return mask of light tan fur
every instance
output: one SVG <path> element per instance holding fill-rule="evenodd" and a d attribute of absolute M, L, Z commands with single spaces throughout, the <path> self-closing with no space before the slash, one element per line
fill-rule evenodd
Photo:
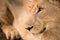
<path fill-rule="evenodd" d="M 5 34 L 7 33 L 8 35 L 7 35 L 9 37 L 9 34 L 11 34 L 12 31 L 10 30 L 13 29 L 13 33 L 12 34 L 13 36 L 11 36 L 13 39 L 14 35 L 16 36 L 14 33 L 15 32 L 18 31 L 19 34 L 24 40 L 60 40 L 60 32 L 59 31 L 60 31 L 60 5 L 59 4 L 60 4 L 60 1 L 58 0 L 56 1 L 56 0 L 53 1 L 53 0 L 7 0 L 6 4 L 7 3 L 7 5 L 13 16 L 14 16 L 14 21 L 13 22 L 12 28 L 10 27 L 11 29 L 10 29 L 7 27 L 8 25 L 6 26 L 6 29 L 8 29 L 8 31 L 4 31 L 5 30 L 3 25 L 3 29 L 4 29 L 3 31 L 4 31 Z M 28 30 L 26 28 L 28 28 L 29 26 L 33 26 L 33 28 L 29 30 Z M 10 33 L 8 33 L 8 31 L 11 31 Z M 40 8 L 40 10 L 39 9 Z M 44 28 L 46 28 L 44 29 Z M 15 31 L 15 30 L 17 30 Z M 41 10 L 41 11 L 40 11 Z M 39 11 L 39 12 L 38 12 Z M 10 26 L 10 25 L 9 25 Z M 14 34 L 14 35 L 13 35 Z"/>
<path fill-rule="evenodd" d="M 18 36 L 18 32 L 14 29 L 16 28 L 13 28 L 12 24 L 13 26 L 13 22 L 14 18 L 12 14 L 8 8 L 5 0 L 0 0 L 0 27 L 6 36 L 6 37 L 8 40 L 10 36 L 11 38 L 11 40 L 16 36 L 17 38 Z"/>

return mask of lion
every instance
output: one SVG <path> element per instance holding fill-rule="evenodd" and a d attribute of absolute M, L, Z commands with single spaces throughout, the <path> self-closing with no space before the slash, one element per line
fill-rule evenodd
<path fill-rule="evenodd" d="M 60 32 L 59 31 L 60 31 L 60 5 L 59 4 L 60 4 L 60 0 L 37 0 L 37 1 L 36 0 L 34 2 L 32 1 L 34 4 L 33 8 L 32 5 L 31 6 L 28 5 L 30 9 L 31 8 L 31 10 L 28 9 L 28 10 L 27 10 L 27 8 L 26 8 L 26 11 L 24 10 L 24 12 L 23 11 L 20 17 L 22 17 L 22 18 L 19 18 L 19 22 L 21 22 L 21 23 L 19 23 L 20 26 L 26 27 L 26 29 L 28 29 L 33 35 L 35 37 L 35 39 L 30 39 L 30 40 L 35 40 L 36 39 L 36 40 L 60 40 Z M 13 26 L 16 28 L 20 35 L 22 36 L 22 38 L 24 39 L 23 35 L 22 35 L 23 32 L 21 33 L 19 30 L 21 29 L 22 30 L 21 28 Z M 24 12 L 26 12 L 27 11 L 27 13 L 25 15 Z M 25 35 L 29 33 L 26 32 L 26 34 Z M 25 40 L 29 40 L 29 38 Z M 17 22 L 15 21 L 14 23 Z M 34 3 L 36 1 L 36 3 Z M 28 10 L 30 11 L 28 12 Z M 37 3 L 37 5 L 36 4 Z M 22 21 L 24 21 L 22 22 Z M 31 26 L 29 27 L 29 26 Z M 30 36 L 30 37 L 32 37 Z M 31 3 L 31 2 L 30 2 Z M 28 3 L 27 3 L 28 4 Z M 36 6 L 35 6 L 36 5 Z M 25 7 L 25 6 L 24 7 Z M 21 13 L 21 12 L 20 12 Z M 18 25 L 18 24 L 17 24 Z M 30 27 L 31 27 L 31 28 Z M 28 37 L 29 37 L 29 36 Z"/>
<path fill-rule="evenodd" d="M 9 9 L 14 17 L 14 19 L 13 24 L 11 30 L 13 27 L 13 30 L 17 30 L 12 33 L 17 32 L 20 36 L 21 36 L 23 40 L 60 40 L 60 31 L 59 33 L 60 29 L 60 7 L 59 3 L 60 5 L 60 0 L 7 0 L 7 2 L 6 2 Z M 9 34 L 12 34 L 10 33 L 9 33 L 6 31 L 4 31 L 6 35 L 7 32 L 8 36 L 9 38 Z M 8 30 L 9 32 L 10 30 L 7 26 Z M 14 35 L 13 33 L 12 35 Z M 16 35 L 15 34 L 15 36 L 16 36 Z M 12 36 L 11 35 L 11 37 L 12 37 Z"/>

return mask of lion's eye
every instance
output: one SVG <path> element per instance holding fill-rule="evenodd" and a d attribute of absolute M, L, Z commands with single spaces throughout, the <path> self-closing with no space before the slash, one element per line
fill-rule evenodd
<path fill-rule="evenodd" d="M 37 12 L 38 14 L 41 10 L 41 8 L 38 8 Z"/>
<path fill-rule="evenodd" d="M 39 7 L 36 12 L 37 13 L 41 12 L 43 8 L 41 8 Z"/>

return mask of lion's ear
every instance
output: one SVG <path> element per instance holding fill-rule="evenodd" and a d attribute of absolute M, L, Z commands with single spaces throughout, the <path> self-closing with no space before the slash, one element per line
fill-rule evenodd
<path fill-rule="evenodd" d="M 52 4 L 60 7 L 60 0 L 50 0 L 48 1 Z"/>

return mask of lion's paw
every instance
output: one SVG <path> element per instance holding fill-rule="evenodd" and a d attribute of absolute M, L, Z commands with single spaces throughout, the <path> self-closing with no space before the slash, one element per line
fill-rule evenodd
<path fill-rule="evenodd" d="M 2 29 L 5 34 L 7 39 L 13 40 L 15 38 L 19 38 L 18 32 L 15 30 L 16 29 L 11 26 L 6 26 L 5 24 L 2 28 Z"/>

